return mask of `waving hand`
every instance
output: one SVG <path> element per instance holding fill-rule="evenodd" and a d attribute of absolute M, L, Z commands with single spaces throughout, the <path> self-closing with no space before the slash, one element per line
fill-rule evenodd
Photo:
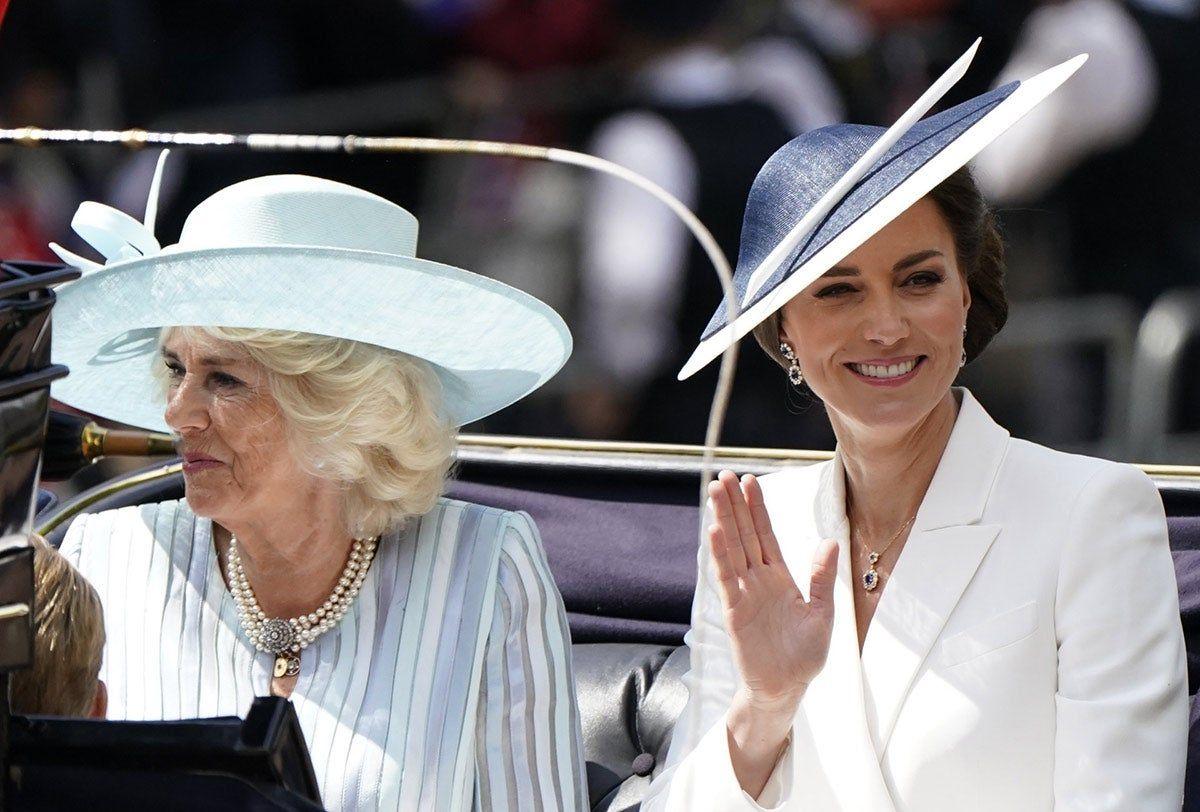
<path fill-rule="evenodd" d="M 715 522 L 707 531 L 734 657 L 750 700 L 766 705 L 798 703 L 806 687 L 824 666 L 829 647 L 833 616 L 833 586 L 836 576 L 838 549 L 830 540 L 819 544 L 813 560 L 809 600 L 805 599 L 784 562 L 780 546 L 774 534 L 758 481 L 749 474 L 739 482 L 734 473 L 724 470 L 708 488 Z"/>

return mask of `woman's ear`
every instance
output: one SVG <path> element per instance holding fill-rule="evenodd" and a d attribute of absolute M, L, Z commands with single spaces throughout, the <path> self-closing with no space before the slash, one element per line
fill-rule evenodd
<path fill-rule="evenodd" d="M 107 712 L 107 690 L 106 685 L 103 680 L 97 680 L 97 683 L 91 707 L 88 712 L 88 718 L 101 719 L 105 719 Z"/>
<path fill-rule="evenodd" d="M 790 343 L 790 339 L 787 333 L 784 314 L 780 311 L 776 317 L 777 335 L 777 342 L 781 343 L 786 342 Z"/>

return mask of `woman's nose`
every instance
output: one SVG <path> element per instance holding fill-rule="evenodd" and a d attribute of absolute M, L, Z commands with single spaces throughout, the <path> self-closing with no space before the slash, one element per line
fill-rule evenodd
<path fill-rule="evenodd" d="M 207 428 L 209 421 L 206 392 L 189 376 L 185 376 L 180 382 L 168 390 L 166 409 L 164 413 L 164 420 L 173 431 L 183 434 L 188 432 Z"/>
<path fill-rule="evenodd" d="M 893 345 L 909 335 L 909 325 L 901 303 L 891 296 L 879 296 L 872 302 L 864 327 L 864 336 L 868 341 L 887 346 Z"/>

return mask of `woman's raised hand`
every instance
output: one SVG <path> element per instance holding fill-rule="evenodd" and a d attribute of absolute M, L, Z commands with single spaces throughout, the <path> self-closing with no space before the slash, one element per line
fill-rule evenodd
<path fill-rule="evenodd" d="M 744 683 L 745 699 L 757 706 L 784 709 L 798 704 L 808 684 L 822 670 L 828 653 L 833 617 L 833 587 L 836 577 L 838 549 L 833 541 L 822 541 L 814 554 L 809 595 L 807 602 L 789 572 L 773 530 L 757 480 L 749 474 L 740 481 L 727 469 L 707 488 L 715 521 L 707 531 L 735 661 Z"/>

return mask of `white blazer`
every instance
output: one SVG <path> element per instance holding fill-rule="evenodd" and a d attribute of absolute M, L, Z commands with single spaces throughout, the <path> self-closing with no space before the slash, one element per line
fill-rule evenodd
<path fill-rule="evenodd" d="M 827 665 L 811 685 L 794 719 L 790 743 L 757 802 L 741 791 L 731 768 L 725 719 L 738 679 L 705 544 L 699 554 L 700 574 L 690 631 L 691 669 L 685 678 L 690 698 L 676 725 L 666 768 L 654 783 L 643 810 L 809 810 L 956 812 L 1059 810 L 1177 810 L 1181 807 L 1188 724 L 1185 655 L 1177 594 L 1162 503 L 1151 480 L 1131 466 L 1053 451 L 1009 436 L 964 389 L 957 422 L 859 653 L 851 586 L 859 571 L 851 565 L 841 459 L 761 478 L 766 504 L 789 567 L 806 593 L 814 544 L 832 537 L 840 546 L 834 625 Z"/>

